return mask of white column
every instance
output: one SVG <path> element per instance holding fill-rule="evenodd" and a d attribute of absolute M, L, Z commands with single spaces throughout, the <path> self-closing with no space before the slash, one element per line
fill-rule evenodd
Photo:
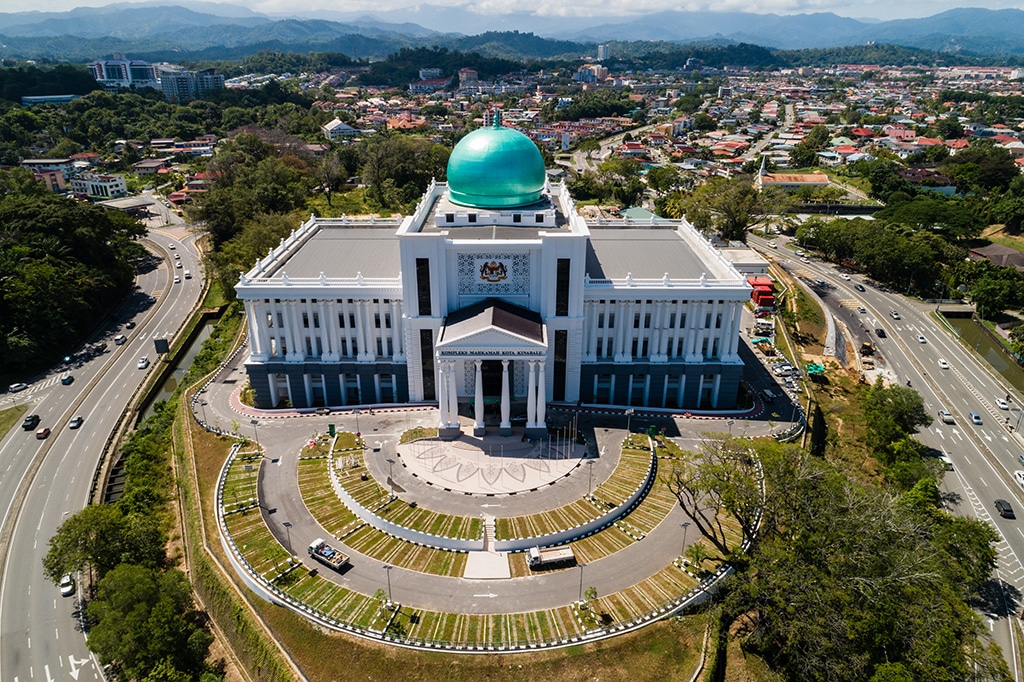
<path fill-rule="evenodd" d="M 448 411 L 447 382 L 446 367 L 447 363 L 443 362 L 438 362 L 438 404 L 440 416 L 439 419 L 440 428 L 447 428 L 448 424 Z"/>
<path fill-rule="evenodd" d="M 702 359 L 699 354 L 697 345 L 699 341 L 699 330 L 703 322 L 703 303 L 698 304 L 691 304 L 692 308 L 692 314 L 688 315 L 687 338 L 686 346 L 687 348 L 687 355 L 685 359 L 688 362 L 698 362 Z"/>
<path fill-rule="evenodd" d="M 537 403 L 536 408 L 537 412 L 536 421 L 539 428 L 545 426 L 546 404 L 546 385 L 545 372 L 546 360 L 540 360 L 538 363 L 539 367 L 539 371 L 537 391 Z"/>
<path fill-rule="evenodd" d="M 289 361 L 302 361 L 304 354 L 304 349 L 300 343 L 301 336 L 297 319 L 297 302 L 293 300 L 285 301 L 285 313 L 284 317 L 285 325 L 285 330 L 288 336 L 289 344 L 289 351 L 286 359 Z"/>
<path fill-rule="evenodd" d="M 662 329 L 663 322 L 663 318 L 668 319 L 668 302 L 662 301 L 656 301 L 654 304 L 655 308 L 654 319 L 652 326 L 651 340 L 649 344 L 651 360 L 653 362 L 665 362 L 667 358 L 661 351 L 661 341 L 663 336 L 667 336 L 667 332 Z"/>
<path fill-rule="evenodd" d="M 588 302 L 584 302 L 583 311 L 584 309 L 584 322 L 582 326 L 582 343 L 581 345 L 583 360 L 586 360 L 586 354 L 589 347 L 589 340 L 592 334 L 588 320 L 588 314 L 591 308 L 591 304 Z"/>
<path fill-rule="evenodd" d="M 375 330 L 373 324 L 373 317 L 370 300 L 363 300 L 359 302 L 359 309 L 361 320 L 360 326 L 363 331 L 364 347 L 363 361 L 370 362 L 374 361 L 376 355 L 375 340 Z"/>
<path fill-rule="evenodd" d="M 322 314 L 321 324 L 324 329 L 329 343 L 330 353 L 326 360 L 333 362 L 339 361 L 340 357 L 340 350 L 337 315 L 335 299 L 327 300 L 326 311 Z"/>
<path fill-rule="evenodd" d="M 529 368 L 528 381 L 527 404 L 527 428 L 532 428 L 536 427 L 535 417 L 536 411 L 536 361 L 532 360 L 528 361 Z"/>
<path fill-rule="evenodd" d="M 590 333 L 587 346 L 586 359 L 590 361 L 596 361 L 596 350 L 597 338 L 599 333 L 598 320 L 601 313 L 601 307 L 598 303 L 591 302 L 589 308 L 589 313 L 592 317 L 588 321 L 590 328 Z"/>
<path fill-rule="evenodd" d="M 475 420 L 474 429 L 485 429 L 484 418 L 484 402 L 482 372 L 482 360 L 478 359 L 475 362 Z"/>
<path fill-rule="evenodd" d="M 257 327 L 260 341 L 261 352 L 265 358 L 270 356 L 271 352 L 271 346 L 268 325 L 268 313 L 265 302 L 261 299 L 256 301 L 256 315 L 258 323 Z"/>
<path fill-rule="evenodd" d="M 456 374 L 456 365 L 455 361 L 449 362 L 448 384 L 449 412 L 449 424 L 451 428 L 459 428 L 457 401 Z"/>
<path fill-rule="evenodd" d="M 616 307 L 615 348 L 614 361 L 618 362 L 625 361 L 624 350 L 625 345 L 626 311 L 626 306 L 625 301 L 617 301 Z"/>
<path fill-rule="evenodd" d="M 347 352 L 345 357 L 354 357 L 353 346 L 353 331 L 350 320 L 350 312 L 349 299 L 342 299 L 341 314 L 341 328 L 344 329 L 343 333 L 345 338 Z"/>
<path fill-rule="evenodd" d="M 738 347 L 740 322 L 742 314 L 742 303 L 738 302 L 733 302 L 733 314 L 728 331 L 729 337 L 729 359 L 735 361 L 738 357 Z"/>
<path fill-rule="evenodd" d="M 502 360 L 502 384 L 501 407 L 501 418 L 500 429 L 511 429 L 510 416 L 510 395 L 509 372 L 509 360 Z"/>
<path fill-rule="evenodd" d="M 393 355 L 392 360 L 395 362 L 403 362 L 405 359 L 404 349 L 402 343 L 403 334 L 402 333 L 402 317 L 401 302 L 392 299 L 391 305 L 392 340 L 393 344 Z"/>
<path fill-rule="evenodd" d="M 259 327 L 257 319 L 256 308 L 258 302 L 246 300 L 244 304 L 247 318 L 249 343 L 250 347 L 250 356 L 256 358 L 262 358 L 263 354 L 260 342 L 259 331 Z"/>

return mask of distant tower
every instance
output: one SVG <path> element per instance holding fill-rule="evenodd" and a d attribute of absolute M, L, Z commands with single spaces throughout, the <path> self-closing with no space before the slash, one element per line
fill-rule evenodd
<path fill-rule="evenodd" d="M 597 47 L 597 60 L 601 61 L 609 59 L 610 53 L 609 45 L 605 44 L 599 44 Z"/>

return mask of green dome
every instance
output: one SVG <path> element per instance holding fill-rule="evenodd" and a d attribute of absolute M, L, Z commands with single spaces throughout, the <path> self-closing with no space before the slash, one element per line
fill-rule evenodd
<path fill-rule="evenodd" d="M 465 136 L 455 147 L 450 155 L 447 168 L 447 179 L 451 202 L 469 207 L 501 209 L 524 206 L 538 202 L 545 185 L 545 169 L 541 153 L 530 138 L 516 130 L 502 126 L 498 123 L 492 127 L 481 128 Z"/>

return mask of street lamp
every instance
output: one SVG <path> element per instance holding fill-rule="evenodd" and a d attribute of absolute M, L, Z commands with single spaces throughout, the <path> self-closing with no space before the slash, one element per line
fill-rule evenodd
<path fill-rule="evenodd" d="M 361 432 L 359 426 L 359 418 L 360 410 L 358 409 L 354 409 L 353 412 L 356 418 L 357 432 L 357 438 L 359 438 L 361 434 Z"/>
<path fill-rule="evenodd" d="M 200 399 L 198 402 L 202 410 L 203 416 L 203 426 L 206 427 L 207 425 L 207 420 L 205 410 L 205 406 L 209 403 L 204 399 Z"/>
<path fill-rule="evenodd" d="M 392 496 L 394 496 L 393 466 L 396 460 L 389 458 L 385 461 L 387 461 L 389 465 L 389 475 L 388 480 L 391 491 Z"/>
<path fill-rule="evenodd" d="M 256 495 L 255 484 L 252 473 L 254 468 L 252 464 L 247 464 L 242 468 L 249 473 L 249 477 L 251 492 L 251 499 L 256 499 Z"/>
<path fill-rule="evenodd" d="M 255 441 L 259 450 L 262 450 L 258 439 L 258 428 L 259 422 L 257 419 L 253 419 L 249 422 L 254 426 Z"/>
<path fill-rule="evenodd" d="M 580 563 L 579 566 L 580 570 L 579 593 L 578 602 L 582 603 L 583 599 L 583 570 L 586 564 Z"/>
<path fill-rule="evenodd" d="M 382 567 L 386 574 L 387 582 L 388 600 L 389 604 L 393 603 L 390 579 L 390 573 L 394 566 L 389 565 L 385 565 Z"/>
<path fill-rule="evenodd" d="M 291 522 L 286 521 L 281 524 L 285 527 L 287 535 L 287 540 L 289 555 L 294 555 L 290 539 L 290 529 L 292 526 Z"/>
<path fill-rule="evenodd" d="M 682 548 L 681 555 L 685 555 L 686 543 L 686 538 L 688 527 L 692 524 L 689 522 L 685 522 L 681 524 L 684 530 L 683 537 L 683 543 Z"/>
<path fill-rule="evenodd" d="M 629 408 L 624 411 L 624 413 L 627 417 L 627 432 L 631 432 L 630 426 L 631 422 L 631 418 L 634 413 L 634 408 Z"/>
<path fill-rule="evenodd" d="M 589 473 L 588 488 L 588 498 L 592 498 L 592 479 L 594 460 L 587 460 L 588 469 Z"/>

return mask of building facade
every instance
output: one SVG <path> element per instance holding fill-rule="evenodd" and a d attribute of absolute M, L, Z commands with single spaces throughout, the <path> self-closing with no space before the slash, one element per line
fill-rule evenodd
<path fill-rule="evenodd" d="M 458 429 L 457 415 L 471 416 L 476 430 L 492 424 L 506 431 L 524 419 L 528 429 L 542 429 L 548 402 L 719 409 L 734 407 L 743 366 L 737 353 L 741 309 L 751 292 L 743 276 L 689 223 L 654 218 L 639 225 L 626 220 L 590 223 L 580 215 L 564 185 L 548 183 L 539 151 L 526 136 L 499 123 L 473 132 L 456 145 L 449 160 L 447 183 L 432 183 L 412 215 L 396 221 L 311 218 L 241 278 L 235 290 L 245 304 L 249 327 L 248 375 L 259 407 L 300 407 L 417 402 L 438 403 L 442 430 Z"/>

